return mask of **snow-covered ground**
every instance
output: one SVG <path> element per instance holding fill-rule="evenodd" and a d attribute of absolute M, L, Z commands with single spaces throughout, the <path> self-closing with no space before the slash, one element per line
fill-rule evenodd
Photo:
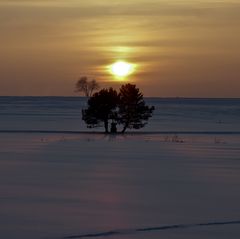
<path fill-rule="evenodd" d="M 154 105 L 156 109 L 153 118 L 151 118 L 148 125 L 140 131 L 200 131 L 213 131 L 217 132 L 224 131 L 236 131 L 240 132 L 240 99 L 186 99 L 178 98 L 174 99 L 148 98 L 147 101 L 149 105 Z M 51 130 L 89 131 L 81 119 L 81 109 L 86 106 L 86 99 L 78 97 L 0 97 L 0 130 Z M 104 131 L 101 127 L 100 129 L 94 129 L 94 131 Z"/>
<path fill-rule="evenodd" d="M 0 189 L 1 193 L 0 202 L 0 226 L 1 238 L 8 239 L 21 239 L 62 238 L 70 236 L 116 231 L 120 234 L 112 235 L 112 238 L 223 238 L 240 238 L 240 141 L 238 136 L 214 135 L 197 136 L 189 135 L 179 136 L 178 140 L 173 135 L 147 135 L 106 136 L 99 134 L 65 135 L 43 134 L 0 134 Z M 157 230 L 135 231 L 139 229 L 177 225 L 184 224 L 188 227 L 172 228 L 165 230 Z M 220 223 L 236 222 L 231 224 L 201 226 L 191 224 L 208 223 Z"/>
<path fill-rule="evenodd" d="M 45 99 L 49 106 L 40 101 L 33 104 L 21 102 L 11 104 L 8 98 L 0 99 L 1 118 L 0 123 L 0 238 L 11 239 L 101 238 L 152 239 L 164 238 L 169 239 L 235 239 L 240 238 L 240 141 L 239 125 L 240 104 L 227 102 L 214 104 L 208 103 L 185 104 L 181 107 L 172 102 L 158 105 L 157 113 L 148 128 L 141 132 L 114 136 L 97 133 L 75 133 L 85 130 L 77 114 L 78 101 L 70 99 L 68 105 L 72 105 L 72 109 L 65 105 L 65 109 Z M 159 131 L 177 131 L 177 134 L 169 133 L 164 134 Z M 22 133 L 18 130 L 33 130 L 33 132 Z M 70 130 L 74 132 L 64 133 L 58 130 Z M 54 131 L 43 134 L 44 130 Z"/>

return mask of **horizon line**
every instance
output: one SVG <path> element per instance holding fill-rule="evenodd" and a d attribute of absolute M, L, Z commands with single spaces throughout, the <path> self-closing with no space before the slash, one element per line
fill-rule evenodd
<path fill-rule="evenodd" d="M 195 96 L 197 97 L 189 96 L 144 96 L 144 98 L 153 98 L 170 99 L 240 99 L 240 95 L 239 97 L 207 97 Z M 36 97 L 37 98 L 87 98 L 86 96 L 76 95 L 77 96 L 69 95 L 0 95 L 1 98 L 6 97 L 11 97 L 28 98 L 26 97 L 32 98 Z"/>

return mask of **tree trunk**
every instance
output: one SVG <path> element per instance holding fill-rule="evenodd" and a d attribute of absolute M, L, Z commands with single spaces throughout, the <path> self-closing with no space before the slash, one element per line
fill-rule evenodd
<path fill-rule="evenodd" d="M 121 133 L 125 133 L 126 130 L 128 126 L 128 124 L 125 124 L 121 132 Z"/>
<path fill-rule="evenodd" d="M 104 120 L 105 133 L 109 133 L 108 128 L 108 120 L 106 120 L 105 122 Z"/>

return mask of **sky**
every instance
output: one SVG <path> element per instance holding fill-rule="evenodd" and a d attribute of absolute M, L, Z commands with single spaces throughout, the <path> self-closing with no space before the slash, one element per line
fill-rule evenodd
<path fill-rule="evenodd" d="M 17 95 L 21 96 L 32 95 L 49 96 L 53 95 L 76 96 L 74 89 L 76 81 L 82 76 L 86 76 L 90 79 L 96 79 L 102 87 L 113 87 L 117 88 L 126 83 L 136 84 L 146 96 L 169 97 L 240 97 L 240 0 L 108 0 L 0 0 L 0 95 Z M 135 64 L 135 69 L 132 74 L 120 80 L 109 73 L 108 66 L 119 60 L 123 60 Z"/>

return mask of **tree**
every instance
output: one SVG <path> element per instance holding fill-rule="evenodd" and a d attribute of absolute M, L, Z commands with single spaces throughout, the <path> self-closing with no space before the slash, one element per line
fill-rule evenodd
<path fill-rule="evenodd" d="M 125 132 L 127 128 L 132 129 L 132 128 L 137 129 L 139 129 L 143 127 L 147 124 L 148 119 L 153 116 L 152 115 L 154 110 L 154 106 L 147 106 L 143 98 L 143 95 L 137 87 L 136 89 L 136 85 L 130 84 L 126 84 L 121 86 L 119 96 L 119 103 L 118 120 L 120 124 L 123 124 L 123 128 L 122 133 L 124 133 Z"/>
<path fill-rule="evenodd" d="M 81 77 L 77 82 L 76 85 L 76 91 L 79 92 L 83 92 L 86 97 L 91 97 L 94 91 L 98 89 L 99 89 L 99 84 L 94 79 L 90 81 L 88 79 L 86 76 Z"/>
<path fill-rule="evenodd" d="M 103 123 L 105 128 L 105 132 L 108 133 L 109 131 L 109 122 L 111 119 L 111 133 L 116 133 L 117 131 L 116 125 L 118 124 L 123 125 L 122 133 L 124 133 L 127 128 L 132 129 L 139 129 L 143 127 L 147 124 L 148 120 L 152 115 L 154 110 L 154 106 L 147 106 L 143 98 L 143 95 L 138 88 L 134 85 L 130 84 L 122 85 L 119 93 L 112 88 L 107 89 L 103 89 L 98 92 L 93 94 L 93 96 L 89 98 L 88 103 L 88 108 L 82 111 L 82 118 L 85 122 L 89 128 L 101 126 L 101 123 Z"/>
<path fill-rule="evenodd" d="M 89 128 L 91 128 L 101 126 L 102 121 L 104 124 L 105 129 L 105 133 L 109 133 L 109 120 L 115 121 L 117 113 L 116 112 L 117 106 L 119 102 L 119 96 L 117 92 L 117 91 L 112 88 L 108 88 L 110 89 L 103 89 L 98 92 L 94 93 L 92 97 L 89 98 L 88 103 L 88 108 L 83 110 L 82 111 L 82 118 L 85 122 Z"/>

